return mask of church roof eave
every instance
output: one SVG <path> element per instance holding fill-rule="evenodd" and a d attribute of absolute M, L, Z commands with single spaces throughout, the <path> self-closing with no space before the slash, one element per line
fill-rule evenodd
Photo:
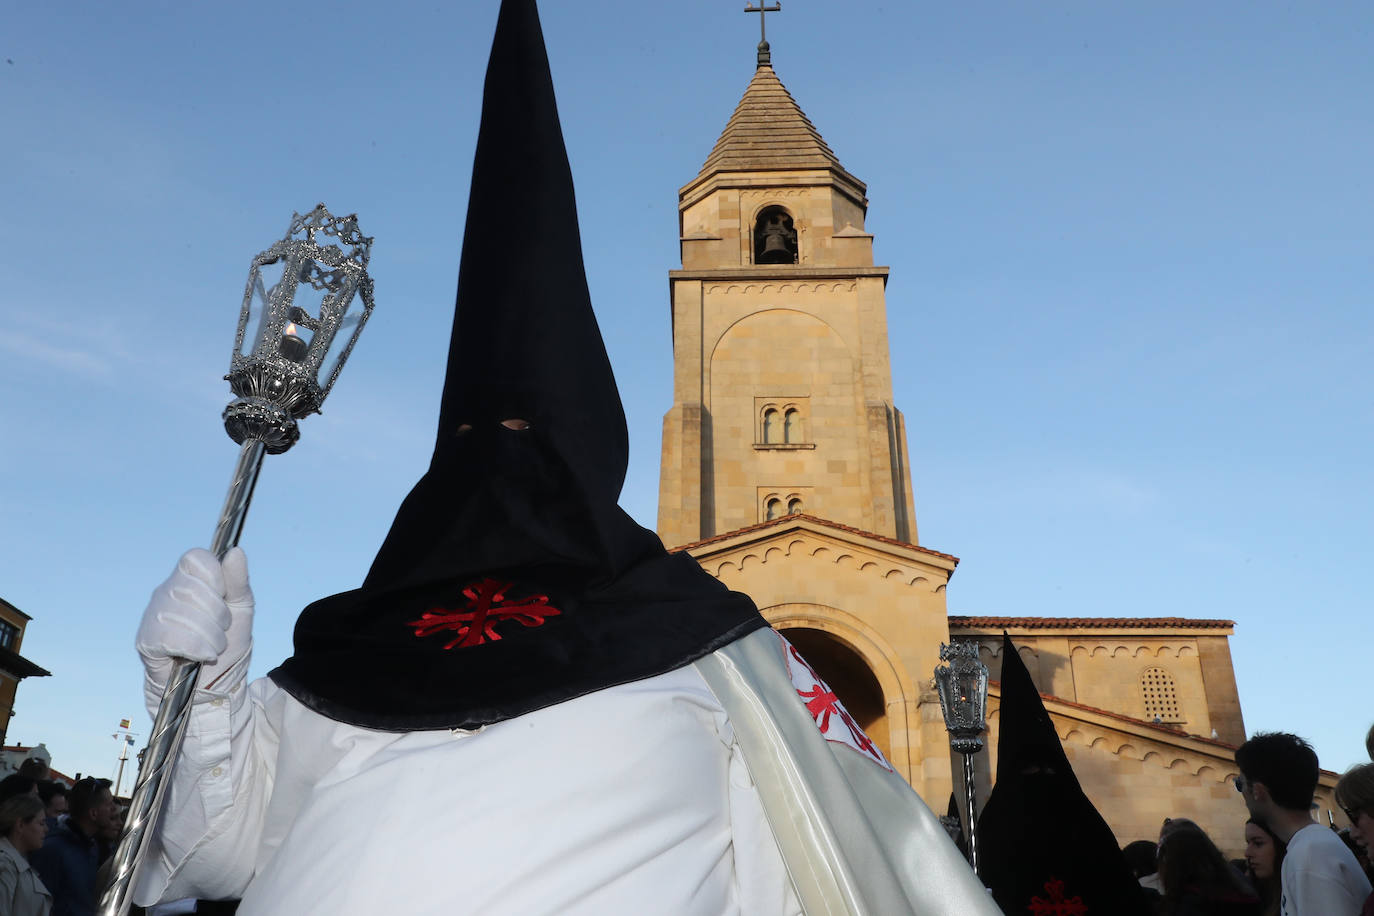
<path fill-rule="evenodd" d="M 1051 694 L 1038 691 L 1041 698 L 1046 704 L 1046 712 L 1088 722 L 1093 718 L 1109 720 L 1129 726 L 1133 731 L 1166 743 L 1182 745 L 1189 742 L 1233 752 L 1238 746 L 1218 739 L 1194 734 L 1173 726 L 1157 723 L 1084 704 Z M 1002 688 L 1001 681 L 989 680 L 989 696 L 1000 701 Z"/>
<path fill-rule="evenodd" d="M 1000 634 L 1003 630 L 1020 632 L 1072 630 L 1080 632 L 1095 632 L 1126 630 L 1173 630 L 1212 631 L 1231 634 L 1236 623 L 1230 620 L 1171 617 L 1004 617 L 950 615 L 947 619 L 952 632 L 987 635 Z"/>
<path fill-rule="evenodd" d="M 877 534 L 817 516 L 799 513 L 783 516 L 672 548 L 670 552 L 686 552 L 698 559 L 718 551 L 736 549 L 743 541 L 768 539 L 796 528 L 810 527 L 815 530 L 838 534 L 848 539 L 861 540 L 918 556 L 925 562 L 942 568 L 951 574 L 959 561 L 957 557 L 908 542 Z"/>
<path fill-rule="evenodd" d="M 1090 722 L 1094 719 L 1120 722 L 1125 726 L 1121 732 L 1131 732 L 1190 751 L 1207 753 L 1209 748 L 1220 749 L 1210 752 L 1233 761 L 1233 753 L 1239 746 L 1222 740 L 1190 733 L 1174 727 L 1141 719 L 1075 702 L 1055 695 L 1039 692 L 1048 713 L 1072 720 Z M 1324 768 L 1319 770 L 1319 786 L 1333 789 L 1341 774 Z M 989 696 L 1000 701 L 1002 688 L 999 680 L 989 680 Z"/>
<path fill-rule="evenodd" d="M 831 187 L 866 211 L 868 203 L 866 184 L 841 167 L 805 168 L 788 165 L 779 165 L 772 168 L 736 169 L 723 169 L 704 172 L 679 189 L 679 209 L 684 210 L 719 190 L 777 187 L 782 184 L 791 187 L 806 187 L 810 186 Z"/>

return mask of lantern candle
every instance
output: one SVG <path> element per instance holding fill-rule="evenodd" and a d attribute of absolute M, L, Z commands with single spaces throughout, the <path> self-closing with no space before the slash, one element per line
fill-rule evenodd
<path fill-rule="evenodd" d="M 288 323 L 278 348 L 279 355 L 284 358 L 296 363 L 303 363 L 308 351 L 308 345 L 305 340 L 298 335 L 296 325 L 292 323 Z"/>

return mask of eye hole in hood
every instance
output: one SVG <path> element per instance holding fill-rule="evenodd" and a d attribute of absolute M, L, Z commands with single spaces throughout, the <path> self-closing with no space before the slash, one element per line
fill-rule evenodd
<path fill-rule="evenodd" d="M 524 431 L 532 428 L 532 424 L 527 420 L 519 418 L 511 418 L 500 421 L 499 425 L 508 430 L 515 431 Z M 474 429 L 473 424 L 469 423 L 461 423 L 454 432 L 454 436 L 463 436 L 469 433 Z"/>

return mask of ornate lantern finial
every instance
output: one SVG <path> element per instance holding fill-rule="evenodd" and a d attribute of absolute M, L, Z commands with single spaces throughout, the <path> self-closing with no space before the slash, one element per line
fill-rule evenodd
<path fill-rule="evenodd" d="M 270 454 L 288 450 L 299 438 L 296 421 L 320 408 L 373 309 L 373 283 L 366 270 L 373 239 L 360 234 L 356 216 L 334 217 L 321 203 L 306 215 L 294 214 L 286 236 L 253 259 L 242 305 L 228 380 L 237 399 L 224 410 L 225 429 L 234 441 L 261 440 Z"/>
<path fill-rule="evenodd" d="M 962 754 L 977 753 L 983 746 L 989 674 L 987 667 L 979 660 L 977 642 L 959 642 L 951 645 L 941 644 L 940 659 L 948 664 L 936 668 L 934 674 L 942 711 L 953 749 Z"/>
<path fill-rule="evenodd" d="M 939 658 L 947 664 L 935 668 L 934 676 L 944 719 L 952 749 L 960 754 L 963 759 L 967 855 L 975 874 L 979 871 L 975 778 L 973 755 L 983 749 L 989 672 L 979 658 L 977 641 L 963 641 L 948 645 L 941 644 Z"/>

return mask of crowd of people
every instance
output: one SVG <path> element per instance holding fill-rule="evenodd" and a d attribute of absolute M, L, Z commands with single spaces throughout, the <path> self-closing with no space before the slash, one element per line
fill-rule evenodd
<path fill-rule="evenodd" d="M 1342 831 L 1313 819 L 1312 807 L 1319 774 L 1317 755 L 1306 741 L 1289 733 L 1267 733 L 1254 736 L 1235 752 L 1240 775 L 1234 780 L 1251 816 L 1236 831 L 1243 831 L 1245 858 L 1228 862 L 1212 838 L 1194 821 L 1183 818 L 1165 819 L 1157 841 L 1141 840 L 1128 845 L 1122 850 L 1143 887 L 1147 888 L 1158 916 L 1374 916 L 1374 872 L 1369 853 L 1374 840 L 1374 763 L 1353 766 L 1337 783 L 1335 797 L 1351 824 Z M 1371 728 L 1368 744 L 1374 760 L 1374 732 Z"/>
<path fill-rule="evenodd" d="M 39 757 L 24 761 L 19 771 L 0 780 L 0 914 L 19 916 L 82 916 L 94 913 L 104 875 L 101 868 L 109 863 L 121 830 L 123 810 L 116 804 L 109 779 L 80 778 L 72 786 L 51 777 L 47 764 Z"/>
<path fill-rule="evenodd" d="M 0 779 L 0 916 L 93 916 L 109 879 L 113 855 L 127 812 L 113 795 L 110 780 L 91 777 L 79 778 L 71 785 L 50 775 L 48 764 L 35 756 L 23 762 L 18 772 Z M 213 912 L 215 907 L 202 904 L 198 912 Z M 158 910 L 167 914 L 179 911 L 174 907 Z"/>

